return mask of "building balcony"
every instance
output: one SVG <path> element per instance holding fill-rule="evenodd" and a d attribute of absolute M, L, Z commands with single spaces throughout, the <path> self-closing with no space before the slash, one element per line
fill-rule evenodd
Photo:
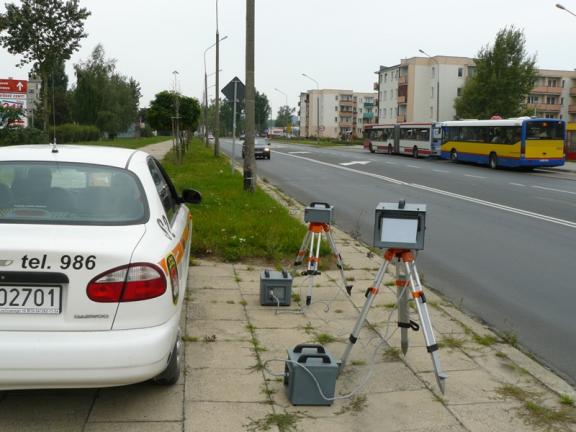
<path fill-rule="evenodd" d="M 352 106 L 354 105 L 354 101 L 351 99 L 349 100 L 340 98 L 340 105 L 343 106 Z"/>
<path fill-rule="evenodd" d="M 373 90 L 375 91 L 379 91 L 379 84 L 378 82 L 374 82 L 373 85 Z"/>
<path fill-rule="evenodd" d="M 562 92 L 562 87 L 555 87 L 541 86 L 537 86 L 532 89 L 530 93 L 545 94 L 555 94 L 560 95 Z"/>
<path fill-rule="evenodd" d="M 571 104 L 570 106 L 569 104 L 569 110 L 568 108 L 569 113 L 576 113 L 576 104 Z"/>
<path fill-rule="evenodd" d="M 374 117 L 374 113 L 372 112 L 364 112 L 362 116 L 363 119 L 372 119 Z"/>
<path fill-rule="evenodd" d="M 397 123 L 405 123 L 406 121 L 406 115 L 398 115 L 396 121 L 397 119 Z"/>
<path fill-rule="evenodd" d="M 339 116 L 353 116 L 353 111 L 340 110 L 339 112 Z"/>
<path fill-rule="evenodd" d="M 407 80 L 407 76 L 400 76 L 398 79 L 398 85 L 407 85 L 408 81 Z"/>
<path fill-rule="evenodd" d="M 570 95 L 574 97 L 576 97 L 576 82 L 573 87 L 570 90 Z"/>
<path fill-rule="evenodd" d="M 539 103 L 537 104 L 529 104 L 527 105 L 530 110 L 533 110 L 549 112 L 559 112 L 561 109 L 562 105 L 558 104 L 547 104 Z"/>
<path fill-rule="evenodd" d="M 373 101 L 365 101 L 364 103 L 364 107 L 369 108 L 374 106 L 375 102 Z"/>
<path fill-rule="evenodd" d="M 397 103 L 400 104 L 406 104 L 406 96 L 398 96 L 397 99 Z"/>

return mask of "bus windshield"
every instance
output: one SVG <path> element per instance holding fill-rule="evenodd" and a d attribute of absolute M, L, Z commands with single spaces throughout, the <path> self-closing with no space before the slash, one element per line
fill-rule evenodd
<path fill-rule="evenodd" d="M 539 140 L 562 139 L 564 138 L 564 132 L 563 123 L 559 122 L 536 121 L 532 121 L 527 123 L 527 127 L 526 140 Z"/>

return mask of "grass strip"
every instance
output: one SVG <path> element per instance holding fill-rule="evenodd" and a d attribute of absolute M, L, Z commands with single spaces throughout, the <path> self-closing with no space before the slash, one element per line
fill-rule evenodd
<path fill-rule="evenodd" d="M 169 136 L 155 136 L 151 137 L 129 138 L 118 138 L 111 140 L 104 140 L 76 143 L 77 144 L 85 145 L 104 146 L 120 147 L 134 149 L 140 148 L 148 145 L 162 142 L 173 139 Z"/>
<path fill-rule="evenodd" d="M 306 227 L 289 215 L 288 210 L 279 204 L 259 188 L 253 193 L 243 192 L 243 179 L 240 173 L 231 171 L 228 159 L 223 156 L 214 157 L 212 149 L 208 148 L 198 139 L 193 139 L 181 165 L 176 164 L 172 152 L 162 162 L 180 192 L 184 188 L 192 188 L 202 192 L 203 200 L 199 205 L 191 206 L 194 226 L 192 245 L 192 257 L 214 257 L 231 262 L 247 259 L 264 259 L 271 262 L 280 263 L 294 259 L 305 233 Z"/>

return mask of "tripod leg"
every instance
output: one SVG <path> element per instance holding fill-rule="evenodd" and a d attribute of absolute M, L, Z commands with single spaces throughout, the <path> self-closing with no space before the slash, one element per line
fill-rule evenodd
<path fill-rule="evenodd" d="M 294 263 L 294 266 L 297 266 L 301 264 L 304 258 L 307 249 L 309 238 L 312 232 L 308 231 L 307 232 L 304 237 L 304 239 L 302 243 Z"/>
<path fill-rule="evenodd" d="M 441 367 L 438 352 L 438 348 L 433 331 L 429 315 L 426 301 L 416 267 L 412 257 L 411 259 L 404 259 L 405 267 L 409 280 L 412 292 L 412 296 L 415 301 L 419 315 L 428 351 L 431 356 L 437 382 L 443 394 L 445 391 L 445 380 L 447 377 Z"/>
<path fill-rule="evenodd" d="M 402 268 L 400 260 L 396 259 L 395 263 L 396 271 L 397 300 L 398 310 L 398 327 L 400 328 L 401 342 L 401 348 L 404 355 L 407 353 L 409 344 L 408 335 L 408 330 L 411 328 L 410 323 L 408 307 L 408 284 L 405 270 Z"/>
<path fill-rule="evenodd" d="M 356 322 L 352 332 L 349 337 L 349 340 L 341 360 L 339 368 L 339 371 L 342 371 L 346 364 L 351 351 L 354 345 L 358 339 L 359 333 L 366 319 L 372 303 L 378 292 L 380 286 L 385 275 L 389 262 L 390 261 L 385 261 L 379 269 L 372 287 L 367 289 L 366 296 L 366 300 L 357 321 Z"/>
<path fill-rule="evenodd" d="M 325 228 L 325 234 L 333 255 L 336 259 L 337 266 L 339 270 L 344 287 L 348 295 L 350 295 L 353 285 L 348 285 L 347 281 L 345 276 L 343 267 L 344 267 L 343 261 L 341 256 L 337 249 L 332 233 L 328 224 Z"/>
<path fill-rule="evenodd" d="M 320 273 L 318 271 L 319 256 L 321 241 L 321 233 L 312 232 L 310 238 L 310 242 L 308 262 L 308 269 L 306 273 L 310 278 L 309 283 L 308 291 L 306 299 L 306 304 L 308 307 L 311 303 L 312 294 L 312 290 L 314 283 L 314 276 Z"/>

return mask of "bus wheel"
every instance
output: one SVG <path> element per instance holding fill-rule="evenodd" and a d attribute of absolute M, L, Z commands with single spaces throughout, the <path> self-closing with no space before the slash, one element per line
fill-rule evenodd
<path fill-rule="evenodd" d="M 492 169 L 497 169 L 498 167 L 497 157 L 496 153 L 492 152 L 489 156 L 489 167 Z"/>
<path fill-rule="evenodd" d="M 457 161 L 458 159 L 458 155 L 456 150 L 454 149 L 452 149 L 450 155 L 450 159 L 453 161 Z"/>
<path fill-rule="evenodd" d="M 393 154 L 393 150 L 392 145 L 389 145 L 388 148 L 388 154 L 391 155 Z"/>
<path fill-rule="evenodd" d="M 417 159 L 419 155 L 418 153 L 418 149 L 419 148 L 415 147 L 413 149 L 413 157 Z"/>
<path fill-rule="evenodd" d="M 375 150 L 372 144 L 373 143 L 369 143 L 368 148 L 369 146 L 369 150 L 371 153 L 375 153 Z"/>

